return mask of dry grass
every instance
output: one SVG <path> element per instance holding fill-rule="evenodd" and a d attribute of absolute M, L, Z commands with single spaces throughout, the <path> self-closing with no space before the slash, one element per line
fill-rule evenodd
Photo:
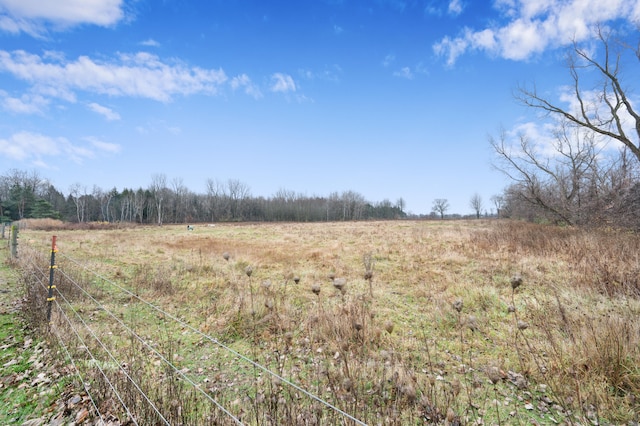
<path fill-rule="evenodd" d="M 273 369 L 369 423 L 404 424 L 422 422 L 457 424 L 480 420 L 501 424 L 562 421 L 574 425 L 589 421 L 620 423 L 639 420 L 637 396 L 640 392 L 640 286 L 638 281 L 640 240 L 636 235 L 612 231 L 585 231 L 497 221 L 435 222 L 382 222 L 290 224 L 227 224 L 186 230 L 183 226 L 141 227 L 121 229 L 57 230 L 59 252 L 88 263 L 93 269 Z M 201 365 L 203 376 L 230 376 L 222 366 L 199 362 L 205 355 L 157 318 L 148 319 L 136 305 L 114 295 L 114 310 L 136 319 L 147 335 L 165 336 L 187 365 Z M 255 418 L 259 424 L 259 402 L 275 395 L 283 405 L 292 401 L 279 386 L 258 387 L 252 398 Z M 45 251 L 50 245 L 51 232 L 29 227 L 21 234 L 22 242 Z M 250 376 L 236 388 L 250 387 L 256 379 Z M 302 406 L 292 418 L 314 408 Z M 512 285 L 514 275 L 522 278 L 522 284 Z M 102 293 L 105 303 L 112 296 Z"/>

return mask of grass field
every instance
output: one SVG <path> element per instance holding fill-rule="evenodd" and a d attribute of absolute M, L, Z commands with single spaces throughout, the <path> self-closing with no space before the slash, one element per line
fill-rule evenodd
<path fill-rule="evenodd" d="M 61 281 L 57 288 L 67 298 L 54 313 L 55 326 L 69 336 L 72 355 L 88 379 L 100 381 L 95 365 L 114 377 L 122 376 L 121 363 L 176 424 L 212 424 L 225 417 L 193 390 L 202 389 L 246 424 L 342 424 L 345 420 L 280 381 L 282 377 L 366 424 L 629 424 L 640 421 L 640 238 L 635 234 L 610 230 L 590 231 L 513 222 L 479 221 L 409 221 L 293 224 L 218 224 L 214 226 L 171 226 L 78 230 L 50 227 L 42 231 L 33 221 L 20 234 L 20 255 L 24 270 L 46 266 L 52 235 L 57 235 L 58 264 L 83 290 Z M 87 359 L 86 340 L 79 344 L 69 328 L 84 322 L 119 358 Z M 29 299 L 36 318 L 42 310 L 42 291 L 36 289 Z M 236 352 L 276 373 L 273 377 L 251 364 L 237 362 Z M 122 320 L 143 339 L 137 340 L 126 332 L 115 332 Z M 99 399 L 113 399 L 104 385 L 94 384 Z M 162 361 L 166 358 L 180 369 L 171 373 Z M 203 335 L 223 344 L 234 352 L 223 351 Z M 122 415 L 122 409 L 110 407 L 110 415 Z M 67 325 L 60 319 L 63 312 L 72 320 Z M 161 308 L 161 313 L 137 298 Z"/>

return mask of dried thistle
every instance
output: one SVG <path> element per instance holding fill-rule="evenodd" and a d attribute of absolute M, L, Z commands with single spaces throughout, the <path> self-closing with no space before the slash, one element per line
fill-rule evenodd
<path fill-rule="evenodd" d="M 452 304 L 453 309 L 457 311 L 459 313 L 462 311 L 463 307 L 463 300 L 461 299 L 456 299 Z"/>
<path fill-rule="evenodd" d="M 384 328 L 386 332 L 390 334 L 393 332 L 394 326 L 393 322 L 391 320 L 387 320 L 384 325 Z"/>
<path fill-rule="evenodd" d="M 521 321 L 518 321 L 517 326 L 519 330 L 524 330 L 528 328 L 529 328 L 529 324 L 527 322 L 523 321 L 519 320 Z"/>
<path fill-rule="evenodd" d="M 384 350 L 380 350 L 380 357 L 385 361 L 389 361 L 391 358 L 391 354 L 387 351 L 383 349 Z"/>
<path fill-rule="evenodd" d="M 455 397 L 457 397 L 459 394 L 461 390 L 461 383 L 459 379 L 455 378 L 451 383 L 452 392 Z"/>
<path fill-rule="evenodd" d="M 523 281 L 522 277 L 519 275 L 515 275 L 517 276 L 512 277 L 510 282 L 511 284 L 512 289 L 514 290 L 520 286 L 522 286 L 521 285 Z"/>
<path fill-rule="evenodd" d="M 337 289 L 341 291 L 344 291 L 344 288 L 346 284 L 346 279 L 344 278 L 334 278 L 333 281 L 333 286 Z"/>
<path fill-rule="evenodd" d="M 492 384 L 494 384 L 494 385 L 500 381 L 502 377 L 500 370 L 497 366 L 489 366 L 486 370 L 487 377 L 488 377 Z"/>
<path fill-rule="evenodd" d="M 295 284 L 298 284 L 300 280 L 300 277 L 298 276 L 294 276 L 293 280 Z"/>
<path fill-rule="evenodd" d="M 230 259 L 230 254 L 228 252 L 224 252 L 222 255 L 222 256 L 226 262 L 227 261 Z"/>
<path fill-rule="evenodd" d="M 371 254 L 372 253 L 368 253 L 363 256 L 363 263 L 366 271 L 372 273 L 373 269 L 373 258 Z"/>
<path fill-rule="evenodd" d="M 248 277 L 252 277 L 251 276 L 253 272 L 253 268 L 250 265 L 245 268 L 245 273 Z"/>
<path fill-rule="evenodd" d="M 473 315 L 469 315 L 466 322 L 467 327 L 473 332 L 477 331 L 478 330 L 478 326 L 476 317 Z"/>
<path fill-rule="evenodd" d="M 311 290 L 314 294 L 319 295 L 321 290 L 321 286 L 317 283 L 315 283 L 311 286 Z"/>

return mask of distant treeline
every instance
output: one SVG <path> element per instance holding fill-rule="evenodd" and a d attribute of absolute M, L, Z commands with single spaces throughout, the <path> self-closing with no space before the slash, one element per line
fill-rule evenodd
<path fill-rule="evenodd" d="M 151 184 L 145 188 L 116 190 L 116 188 L 106 191 L 96 186 L 90 189 L 80 184 L 72 185 L 66 195 L 35 172 L 11 170 L 0 177 L 0 219 L 4 222 L 29 218 L 50 218 L 79 223 L 99 221 L 108 222 L 161 223 L 187 223 L 231 221 L 340 221 L 375 219 L 396 219 L 406 217 L 404 200 L 371 202 L 355 191 L 334 192 L 327 196 L 309 196 L 282 189 L 270 197 L 252 197 L 248 186 L 240 181 L 231 179 L 225 182 L 207 180 L 207 193 L 197 194 L 185 187 L 179 178 L 168 182 L 164 175 L 154 175 Z"/>

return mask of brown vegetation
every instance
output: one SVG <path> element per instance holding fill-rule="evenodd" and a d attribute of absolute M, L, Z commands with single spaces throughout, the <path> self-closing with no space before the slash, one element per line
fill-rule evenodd
<path fill-rule="evenodd" d="M 238 367 L 232 357 L 180 326 L 114 287 L 114 282 L 253 360 L 368 424 L 468 423 L 482 419 L 487 423 L 512 424 L 563 422 L 571 424 L 639 421 L 637 396 L 640 391 L 640 296 L 638 252 L 640 240 L 635 234 L 608 230 L 583 230 L 501 221 L 443 222 L 395 222 L 291 224 L 243 224 L 197 227 L 192 232 L 176 226 L 66 232 L 57 232 L 60 268 L 68 272 L 78 269 L 76 261 L 100 274 L 100 280 L 81 272 L 73 277 L 118 317 L 132 321 L 139 333 L 155 343 L 230 410 L 252 424 L 268 424 L 268 418 L 289 424 L 339 423 L 341 419 L 254 367 Z M 168 395 L 180 394 L 180 410 L 172 418 L 184 421 L 188 404 L 206 418 L 215 419 L 215 407 L 204 410 L 184 381 L 167 381 L 167 369 L 153 369 L 159 357 L 136 342 L 126 345 L 113 332 L 116 325 L 69 283 L 60 282 L 59 289 L 88 317 L 96 320 L 105 340 L 126 353 L 129 368 L 145 383 L 165 383 L 168 387 L 150 386 L 170 411 L 177 409 Z M 51 233 L 28 228 L 21 235 L 30 247 L 43 251 L 50 245 Z"/>

